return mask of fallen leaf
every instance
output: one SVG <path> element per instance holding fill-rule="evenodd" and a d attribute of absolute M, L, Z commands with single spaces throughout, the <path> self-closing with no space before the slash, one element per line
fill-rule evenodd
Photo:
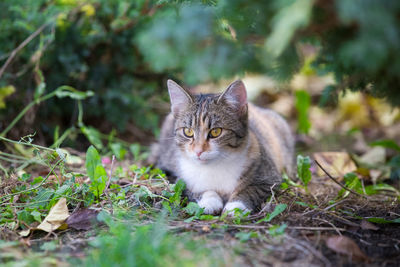
<path fill-rule="evenodd" d="M 210 227 L 206 226 L 203 226 L 202 229 L 202 231 L 207 233 L 210 232 Z"/>
<path fill-rule="evenodd" d="M 378 147 L 374 147 L 368 151 L 363 155 L 360 157 L 360 161 L 366 165 L 373 166 L 378 166 L 386 162 L 386 153 L 385 148 L 376 146 Z"/>
<path fill-rule="evenodd" d="M 64 224 L 65 220 L 69 217 L 69 213 L 65 198 L 62 198 L 51 208 L 49 213 L 39 226 L 35 229 L 39 229 L 47 232 L 51 232 L 57 229 Z"/>
<path fill-rule="evenodd" d="M 66 158 L 66 164 L 68 165 L 79 166 L 83 164 L 84 162 L 81 157 L 73 155 L 68 154 L 68 156 Z"/>
<path fill-rule="evenodd" d="M 73 228 L 77 230 L 86 230 L 90 229 L 93 225 L 97 223 L 97 215 L 99 211 L 91 209 L 81 209 L 71 214 L 66 221 L 66 223 L 68 227 Z"/>
<path fill-rule="evenodd" d="M 381 170 L 371 169 L 369 172 L 369 174 L 372 180 L 373 184 L 377 184 L 376 183 L 381 176 L 383 175 L 383 171 Z"/>
<path fill-rule="evenodd" d="M 28 229 L 23 230 L 19 232 L 19 235 L 23 237 L 25 237 L 29 235 L 31 230 L 31 229 L 28 228 Z"/>
<path fill-rule="evenodd" d="M 367 261 L 368 257 L 361 251 L 359 247 L 353 240 L 348 237 L 344 236 L 330 236 L 326 241 L 326 243 L 327 247 L 338 253 L 350 256 L 351 257 L 356 260 L 361 261 Z"/>
<path fill-rule="evenodd" d="M 343 177 L 345 173 L 353 172 L 357 169 L 356 165 L 350 157 L 348 153 L 344 152 L 319 152 L 313 154 L 314 159 L 319 162 L 330 175 L 334 177 Z M 319 167 L 316 173 L 320 176 L 324 176 L 325 174 Z"/>
<path fill-rule="evenodd" d="M 365 103 L 365 96 L 359 92 L 349 92 L 344 95 L 337 100 L 339 100 L 336 118 L 336 125 L 340 125 L 344 126 L 349 129 L 357 127 L 363 127 L 371 125 L 372 120 L 370 115 L 369 117 L 369 112 L 368 107 Z"/>
<path fill-rule="evenodd" d="M 379 230 L 379 227 L 370 222 L 369 222 L 366 220 L 362 220 L 360 225 L 363 230 L 375 230 L 373 231 Z"/>

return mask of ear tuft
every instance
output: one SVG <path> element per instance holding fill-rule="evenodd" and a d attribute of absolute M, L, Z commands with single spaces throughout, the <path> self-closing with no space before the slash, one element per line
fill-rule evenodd
<path fill-rule="evenodd" d="M 222 93 L 218 100 L 218 102 L 222 100 L 223 99 L 229 104 L 235 107 L 239 110 L 242 111 L 246 109 L 244 109 L 247 105 L 247 96 L 246 89 L 244 84 L 241 80 L 237 80 L 229 85 L 227 89 Z"/>
<path fill-rule="evenodd" d="M 174 81 L 169 79 L 167 82 L 167 85 L 170 97 L 171 107 L 172 112 L 175 114 L 180 112 L 180 110 L 184 109 L 188 104 L 193 102 L 192 96 L 190 95 L 191 94 L 175 82 Z"/>

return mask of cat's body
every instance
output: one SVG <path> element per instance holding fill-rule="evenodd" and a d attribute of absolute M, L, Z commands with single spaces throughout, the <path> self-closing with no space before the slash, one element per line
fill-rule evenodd
<path fill-rule="evenodd" d="M 169 81 L 168 85 L 171 98 L 172 113 L 168 115 L 162 127 L 159 143 L 153 148 L 152 157 L 155 164 L 168 173 L 185 181 L 189 198 L 197 202 L 209 214 L 217 214 L 224 210 L 228 211 L 238 208 L 247 211 L 253 211 L 258 209 L 271 193 L 271 187 L 275 184 L 280 184 L 282 170 L 286 169 L 286 173 L 293 174 L 294 163 L 293 159 L 294 141 L 289 127 L 283 118 L 271 110 L 263 109 L 247 103 L 246 92 L 243 83 L 239 81 L 234 83 L 222 94 L 193 96 L 174 82 Z"/>

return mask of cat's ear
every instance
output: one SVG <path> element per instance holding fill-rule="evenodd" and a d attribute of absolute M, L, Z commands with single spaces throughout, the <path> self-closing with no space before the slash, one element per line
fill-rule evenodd
<path fill-rule="evenodd" d="M 218 102 L 222 100 L 223 99 L 230 105 L 234 107 L 238 110 L 244 113 L 247 109 L 247 96 L 246 89 L 244 84 L 241 80 L 237 80 L 229 85 L 227 89 L 222 93 L 218 100 Z"/>
<path fill-rule="evenodd" d="M 174 114 L 179 112 L 182 109 L 189 104 L 193 102 L 193 99 L 190 93 L 180 86 L 175 82 L 174 81 L 169 79 L 167 82 L 168 89 L 170 97 L 171 107 L 171 109 Z"/>

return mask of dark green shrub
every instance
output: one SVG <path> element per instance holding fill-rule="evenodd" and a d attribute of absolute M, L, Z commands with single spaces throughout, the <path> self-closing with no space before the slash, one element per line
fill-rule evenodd
<path fill-rule="evenodd" d="M 84 102 L 84 121 L 107 130 L 116 125 L 122 131 L 129 121 L 142 129 L 153 130 L 157 128 L 160 98 L 166 100 L 165 79 L 173 77 L 190 85 L 206 81 L 228 78 L 248 72 L 269 74 L 279 80 L 287 80 L 303 65 L 299 47 L 305 44 L 312 44 L 319 51 L 311 66 L 319 73 L 333 73 L 337 83 L 326 88 L 325 96 L 336 96 L 338 91 L 347 89 L 365 91 L 379 97 L 383 97 L 396 106 L 400 104 L 400 98 L 397 93 L 400 82 L 400 2 L 396 0 L 368 0 L 363 1 L 331 0 L 326 1 L 308 0 L 257 1 L 253 0 L 188 1 L 68 0 L 46 0 L 24 1 L 5 0 L 0 3 L 0 62 L 4 65 L 12 50 L 43 24 L 47 23 L 42 32 L 20 50 L 4 72 L 0 82 L 0 108 L 5 94 L 4 86 L 13 85 L 17 92 L 5 100 L 7 109 L 0 109 L 0 118 L 4 126 L 39 89 L 43 89 L 43 80 L 46 85 L 45 90 L 50 91 L 63 84 L 69 85 L 81 90 L 92 90 L 96 95 Z M 34 128 L 50 135 L 55 125 L 68 126 L 77 114 L 77 108 L 73 101 L 52 99 L 38 109 Z"/>

